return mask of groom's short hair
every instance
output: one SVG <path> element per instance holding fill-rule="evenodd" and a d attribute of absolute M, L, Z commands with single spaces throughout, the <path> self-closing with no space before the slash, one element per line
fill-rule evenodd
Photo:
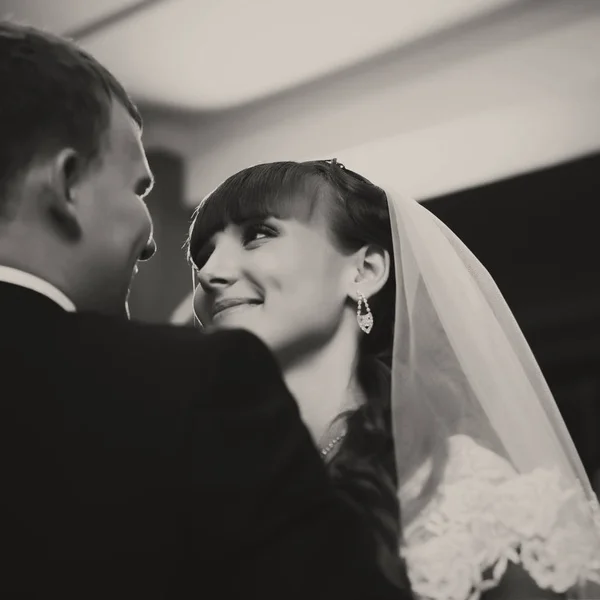
<path fill-rule="evenodd" d="M 141 128 L 142 122 L 140 114 L 123 87 L 113 75 L 94 58 L 71 41 L 35 28 L 7 21 L 0 21 L 0 217 L 6 216 L 10 194 L 13 186 L 36 159 L 47 156 L 65 147 L 72 147 L 80 153 L 87 169 L 99 158 L 110 122 L 112 103 L 115 99 L 122 104 Z"/>

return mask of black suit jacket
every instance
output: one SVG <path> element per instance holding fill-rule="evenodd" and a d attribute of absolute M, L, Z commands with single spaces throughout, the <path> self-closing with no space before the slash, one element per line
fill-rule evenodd
<path fill-rule="evenodd" d="M 286 600 L 332 598 L 356 599 L 403 598 L 378 572 L 370 535 L 332 486 L 270 353 L 258 339 L 243 330 L 201 335 L 193 329 L 144 325 L 97 315 L 67 313 L 43 295 L 0 282 L 0 366 L 2 374 L 0 409 L 0 548 L 0 598 L 120 599 L 253 598 Z"/>

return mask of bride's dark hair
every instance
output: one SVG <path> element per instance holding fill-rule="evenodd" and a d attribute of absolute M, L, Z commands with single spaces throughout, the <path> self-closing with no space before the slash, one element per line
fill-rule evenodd
<path fill-rule="evenodd" d="M 344 415 L 347 420 L 347 434 L 327 466 L 332 478 L 368 522 L 376 537 L 382 568 L 393 577 L 398 563 L 398 548 L 401 541 L 401 523 L 409 523 L 431 498 L 439 480 L 446 455 L 443 437 L 436 429 L 436 420 L 424 412 L 426 407 L 415 398 L 403 399 L 403 418 L 396 425 L 396 437 L 400 441 L 395 453 L 391 422 L 391 371 L 396 287 L 392 235 L 386 193 L 360 175 L 346 169 L 335 161 L 324 161 L 268 163 L 247 168 L 230 177 L 200 204 L 193 216 L 188 243 L 188 258 L 192 264 L 203 242 L 230 223 L 240 224 L 248 220 L 272 217 L 308 220 L 318 210 L 327 217 L 333 241 L 342 251 L 353 252 L 366 245 L 375 245 L 387 251 L 390 257 L 390 274 L 382 289 L 369 300 L 375 323 L 370 335 L 361 335 L 357 365 L 357 379 L 368 400 L 357 409 Z M 428 457 L 432 459 L 432 471 L 419 496 L 402 507 L 402 520 L 396 491 Z"/>

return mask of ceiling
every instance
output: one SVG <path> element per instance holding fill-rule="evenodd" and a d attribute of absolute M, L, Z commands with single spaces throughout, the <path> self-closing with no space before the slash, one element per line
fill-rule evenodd
<path fill-rule="evenodd" d="M 241 106 L 328 76 L 418 40 L 513 4 L 516 0 L 345 0 L 256 0 L 251 3 L 243 0 L 43 0 L 0 0 L 0 16 L 7 16 L 65 35 L 73 36 L 122 80 L 138 102 L 190 111 L 217 111 Z"/>

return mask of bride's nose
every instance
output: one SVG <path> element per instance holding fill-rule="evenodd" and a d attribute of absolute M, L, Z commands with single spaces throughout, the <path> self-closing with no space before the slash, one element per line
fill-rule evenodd
<path fill-rule="evenodd" d="M 197 279 L 203 290 L 209 292 L 231 285 L 238 278 L 239 272 L 239 254 L 236 248 L 231 244 L 225 244 L 216 247 L 201 268 L 197 273 Z"/>

